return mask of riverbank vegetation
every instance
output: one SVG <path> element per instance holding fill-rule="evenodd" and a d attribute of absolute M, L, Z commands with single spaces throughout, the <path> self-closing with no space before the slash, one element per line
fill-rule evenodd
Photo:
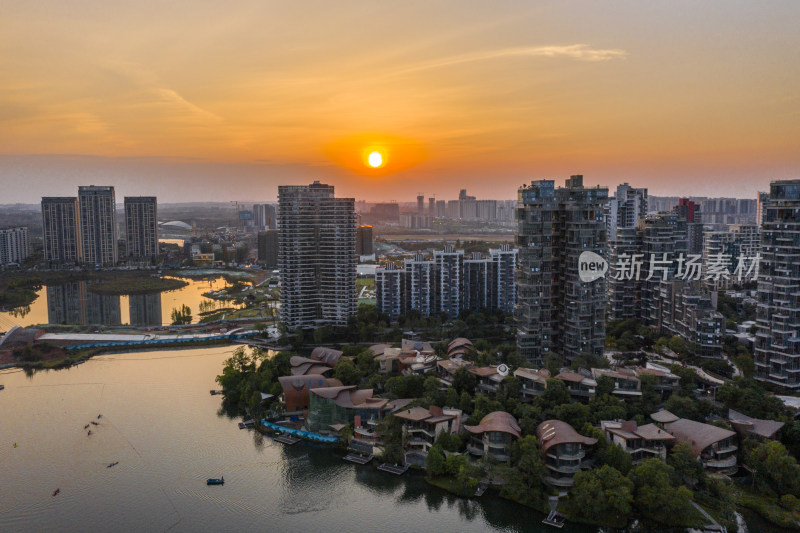
<path fill-rule="evenodd" d="M 594 396 L 584 402 L 574 401 L 562 380 L 549 378 L 544 392 L 527 403 L 520 401 L 521 382 L 512 375 L 505 378 L 497 394 L 482 394 L 474 375 L 460 368 L 448 388 L 434 375 L 403 375 L 390 377 L 377 372 L 377 364 L 370 349 L 364 345 L 341 345 L 344 357 L 331 375 L 346 384 L 370 389 L 388 399 L 411 399 L 410 407 L 449 406 L 463 410 L 462 424 L 477 425 L 489 412 L 504 411 L 515 416 L 523 435 L 511 445 L 509 461 L 505 464 L 469 460 L 465 435 L 439 434 L 428 453 L 425 465 L 427 482 L 462 497 L 472 497 L 481 481 L 495 483 L 500 496 L 542 512 L 548 512 L 548 499 L 555 491 L 543 482 L 547 472 L 535 431 L 544 420 L 555 419 L 568 423 L 581 434 L 598 440 L 588 454 L 593 469 L 576 473 L 569 495 L 560 499 L 558 509 L 572 521 L 618 529 L 636 520 L 650 530 L 675 527 L 700 528 L 709 520 L 694 504 L 699 505 L 728 530 L 736 530 L 736 510 L 749 509 L 776 525 L 797 528 L 800 509 L 800 468 L 792 456 L 800 451 L 800 427 L 786 407 L 758 383 L 745 377 L 735 378 L 718 389 L 715 402 L 694 396 L 701 381 L 692 369 L 675 364 L 669 368 L 681 378 L 680 387 L 665 400 L 654 376 L 641 374 L 641 395 L 622 400 L 614 394 L 615 384 L 607 375 L 599 378 Z M 662 406 L 683 418 L 726 426 L 727 410 L 731 407 L 751 416 L 784 421 L 786 425 L 778 441 L 762 443 L 742 441 L 738 461 L 754 474 L 727 480 L 708 476 L 687 444 L 674 445 L 665 460 L 653 458 L 634 465 L 631 456 L 604 436 L 598 426 L 602 420 L 633 420 L 642 426 Z M 281 352 L 269 358 L 262 350 L 241 348 L 226 363 L 217 381 L 224 389 L 227 401 L 252 414 L 262 407 L 261 393 L 282 394 L 278 377 L 291 374 L 290 357 L 303 351 Z M 520 364 L 513 346 L 477 339 L 463 357 L 477 365 Z M 404 437 L 400 421 L 389 415 L 376 429 L 383 443 L 381 461 L 397 463 L 404 459 Z M 440 356 L 446 357 L 446 341 L 431 343 Z"/>

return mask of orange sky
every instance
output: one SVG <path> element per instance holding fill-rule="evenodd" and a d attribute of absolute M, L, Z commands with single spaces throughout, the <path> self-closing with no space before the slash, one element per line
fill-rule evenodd
<path fill-rule="evenodd" d="M 0 177 L 5 193 L 0 202 L 35 201 L 43 194 L 74 194 L 78 184 L 116 184 L 119 194 L 157 194 L 162 202 L 241 199 L 274 200 L 278 184 L 323 180 L 336 185 L 338 196 L 409 201 L 419 192 L 454 199 L 461 187 L 482 198 L 514 198 L 518 185 L 533 179 L 583 173 L 588 183 L 614 186 L 623 181 L 650 188 L 651 194 L 751 196 L 775 178 L 798 177 L 800 169 L 800 3 L 796 2 L 571 2 L 204 2 L 181 0 L 169 2 L 8 2 L 0 21 Z M 386 153 L 386 166 L 373 172 L 363 164 L 362 151 L 372 145 Z"/>

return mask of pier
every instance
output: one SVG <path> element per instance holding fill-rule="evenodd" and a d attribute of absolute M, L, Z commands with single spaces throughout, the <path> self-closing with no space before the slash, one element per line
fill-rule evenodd
<path fill-rule="evenodd" d="M 358 453 L 350 453 L 344 457 L 344 460 L 358 464 L 364 465 L 369 463 L 374 457 L 373 455 L 365 455 Z"/>
<path fill-rule="evenodd" d="M 396 475 L 401 475 L 405 473 L 411 466 L 407 464 L 402 466 L 399 466 L 387 463 L 384 463 L 378 466 L 378 470 L 390 473 Z"/>

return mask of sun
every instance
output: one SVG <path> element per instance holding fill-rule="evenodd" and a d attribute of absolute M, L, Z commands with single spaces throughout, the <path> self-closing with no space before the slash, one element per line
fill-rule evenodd
<path fill-rule="evenodd" d="M 378 168 L 382 166 L 383 162 L 383 157 L 380 152 L 374 151 L 369 154 L 368 159 L 368 164 L 373 168 Z"/>

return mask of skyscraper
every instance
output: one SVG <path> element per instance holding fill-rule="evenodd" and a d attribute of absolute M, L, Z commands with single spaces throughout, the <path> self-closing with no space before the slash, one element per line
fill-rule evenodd
<path fill-rule="evenodd" d="M 582 355 L 602 356 L 605 338 L 605 316 L 606 298 L 604 277 L 585 283 L 579 279 L 579 257 L 587 250 L 605 258 L 607 240 L 604 210 L 608 200 L 608 189 L 603 187 L 585 188 L 581 174 L 567 179 L 565 187 L 555 189 L 553 180 L 539 180 L 519 189 L 517 217 L 518 222 L 517 243 L 519 250 L 519 268 L 517 272 L 517 303 L 515 309 L 518 330 L 517 341 L 520 356 L 535 364 L 541 364 L 549 354 L 564 356 L 569 362 Z"/>
<path fill-rule="evenodd" d="M 41 203 L 42 212 L 44 257 L 45 261 L 53 264 L 76 263 L 80 262 L 82 253 L 81 236 L 79 229 L 79 216 L 78 199 L 74 197 L 43 197 Z"/>
<path fill-rule="evenodd" d="M 357 249 L 356 253 L 360 256 L 365 255 L 371 255 L 374 253 L 373 240 L 373 227 L 369 225 L 360 225 L 357 229 Z"/>
<path fill-rule="evenodd" d="M 275 206 L 271 204 L 255 204 L 252 209 L 254 220 L 254 225 L 258 231 L 269 229 L 273 230 L 277 228 L 277 219 Z"/>
<path fill-rule="evenodd" d="M 124 197 L 124 203 L 126 234 L 126 251 L 128 259 L 149 260 L 158 256 L 158 233 L 157 210 L 157 197 Z"/>
<path fill-rule="evenodd" d="M 269 268 L 274 268 L 278 266 L 279 234 L 279 230 L 258 231 L 257 238 L 258 256 L 258 261 L 262 263 Z"/>
<path fill-rule="evenodd" d="M 608 205 L 607 217 L 606 215 L 608 240 L 610 242 L 616 238 L 616 234 L 617 228 L 627 228 L 636 227 L 640 221 L 646 217 L 648 208 L 648 193 L 646 188 L 633 188 L 627 182 L 618 186 L 615 197 L 610 199 Z"/>
<path fill-rule="evenodd" d="M 28 227 L 16 227 L 12 228 L 0 229 L 0 264 L 20 263 L 29 257 L 30 253 L 28 231 Z"/>
<path fill-rule="evenodd" d="M 115 196 L 114 187 L 108 186 L 92 186 L 79 186 L 78 199 L 79 203 L 81 258 L 84 263 L 92 265 L 115 265 L 118 260 L 118 251 Z"/>
<path fill-rule="evenodd" d="M 317 181 L 307 186 L 280 186 L 278 214 L 280 227 L 279 244 L 279 266 L 281 273 L 281 319 L 288 329 L 309 328 L 327 325 L 346 326 L 349 317 L 355 314 L 357 305 L 356 282 L 356 219 L 354 198 L 334 198 L 334 187 Z"/>
<path fill-rule="evenodd" d="M 763 207 L 763 223 L 761 229 L 761 243 L 758 288 L 757 327 L 754 358 L 756 369 L 756 379 L 794 390 L 800 389 L 800 252 L 800 180 L 772 181 L 770 188 L 770 195 Z"/>
<path fill-rule="evenodd" d="M 687 254 L 702 254 L 703 248 L 703 234 L 704 228 L 700 205 L 686 198 L 680 198 L 677 206 L 673 207 L 673 212 L 677 214 L 682 220 L 685 228 L 687 240 L 686 249 Z"/>
<path fill-rule="evenodd" d="M 463 305 L 463 290 L 462 279 L 464 264 L 464 250 L 454 250 L 452 246 L 446 245 L 443 251 L 434 251 L 435 275 L 435 307 L 437 311 L 444 313 L 451 318 L 457 317 Z"/>

